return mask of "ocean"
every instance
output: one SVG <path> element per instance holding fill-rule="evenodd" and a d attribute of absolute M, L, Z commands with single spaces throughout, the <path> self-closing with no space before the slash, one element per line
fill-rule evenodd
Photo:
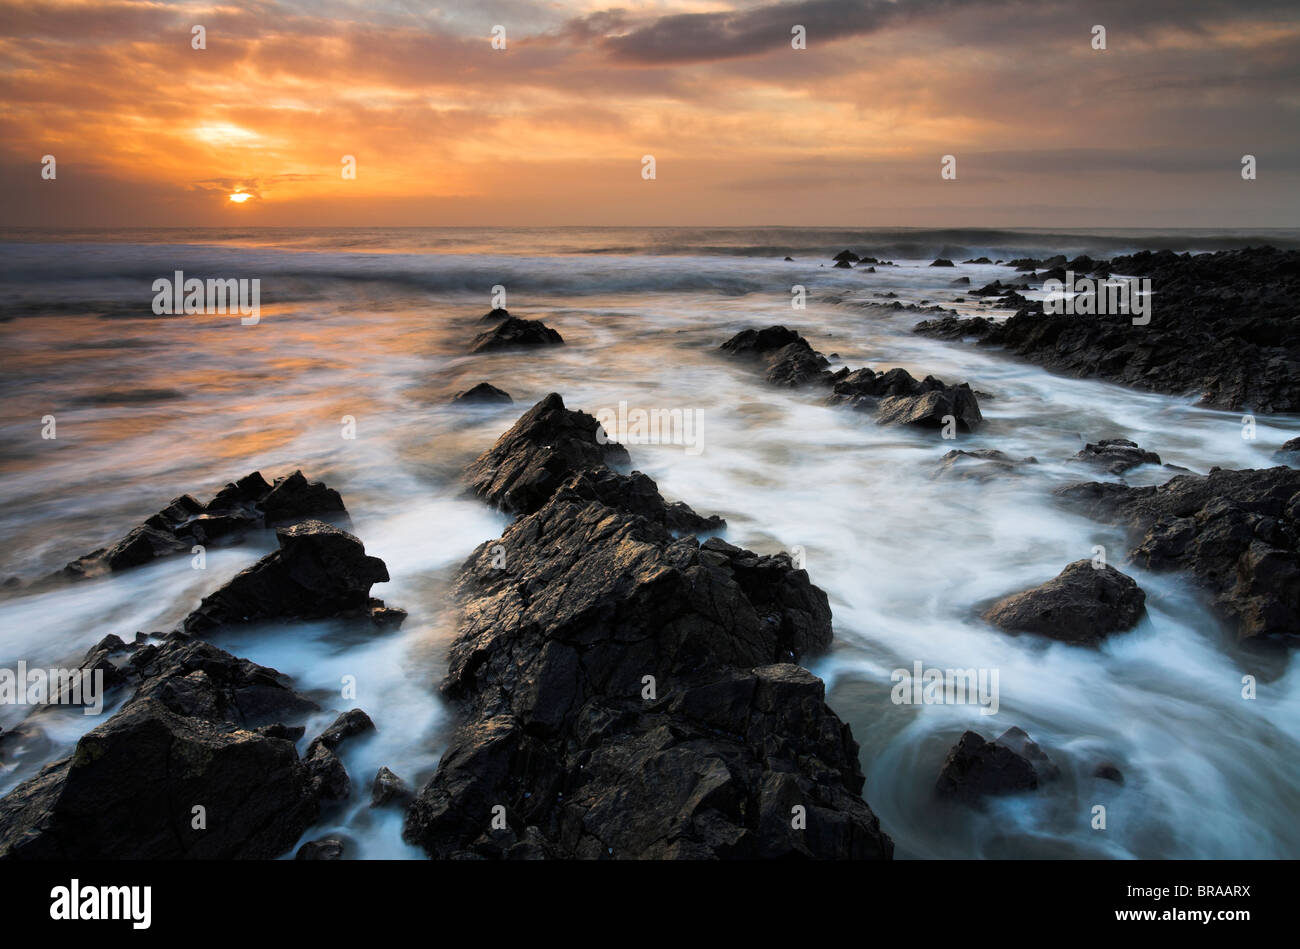
<path fill-rule="evenodd" d="M 183 492 L 206 500 L 224 484 L 258 469 L 269 478 L 298 469 L 340 491 L 367 551 L 385 560 L 392 580 L 373 593 L 411 613 L 400 632 L 375 632 L 340 622 L 266 624 L 216 633 L 214 645 L 290 674 L 325 707 L 308 738 L 352 704 L 370 713 L 378 732 L 340 752 L 361 792 L 382 764 L 418 787 L 435 770 L 451 718 L 436 692 L 457 620 L 447 592 L 458 567 L 480 542 L 499 536 L 508 518 L 463 495 L 459 472 L 547 392 L 560 392 L 571 409 L 683 411 L 698 421 L 698 445 L 630 444 L 633 466 L 654 478 L 665 496 L 727 519 L 726 540 L 761 552 L 797 550 L 834 610 L 836 647 L 811 665 L 861 745 L 866 798 L 904 857 L 1297 857 L 1300 847 L 1300 673 L 1293 655 L 1250 653 L 1236 645 L 1189 577 L 1124 567 L 1148 593 L 1148 619 L 1094 651 L 999 633 L 979 620 L 980 605 L 1048 579 L 1100 546 L 1121 563 L 1123 535 L 1053 504 L 1052 487 L 1099 476 L 1068 461 L 1087 442 L 1122 436 L 1191 471 L 1271 466 L 1273 450 L 1300 431 L 1300 417 L 1259 417 L 1256 440 L 1243 440 L 1240 414 L 1198 407 L 1193 400 L 1056 375 L 996 352 L 913 335 L 928 305 L 988 315 L 954 280 L 978 287 L 1011 271 L 963 259 L 1087 254 L 1101 258 L 1144 249 L 1211 250 L 1263 244 L 1300 248 L 1300 232 L 577 228 L 0 230 L 0 578 L 33 579 L 112 541 Z M 71 663 L 105 635 L 166 630 L 275 543 L 269 534 L 210 551 L 203 571 L 184 556 L 48 592 L 9 587 L 0 598 L 0 666 Z M 905 369 L 978 389 L 987 425 L 952 442 L 821 403 L 821 394 L 778 389 L 713 350 L 740 329 L 780 323 L 798 330 L 838 366 Z M 1064 770 L 1054 794 L 994 800 L 979 820 L 938 806 L 929 793 L 946 752 L 966 728 L 992 738 L 1014 724 L 1024 728 Z M 188 277 L 260 280 L 260 319 L 245 326 L 236 315 L 156 316 L 152 283 L 179 270 Z M 986 717 L 977 706 L 892 702 L 896 669 L 996 669 L 1000 708 Z M 309 834 L 340 833 L 362 857 L 419 857 L 400 838 L 400 812 L 370 810 L 361 794 Z M 469 356 L 469 344 L 494 304 L 557 329 L 566 346 Z M 1 794 L 71 747 L 97 720 L 75 714 L 51 716 L 44 735 L 0 760 Z M 977 483 L 934 478 L 940 456 L 952 448 L 991 448 L 1039 460 L 1024 476 Z M 484 380 L 510 393 L 514 406 L 453 407 L 451 396 Z M 895 262 L 874 271 L 833 269 L 831 256 L 844 248 Z M 1152 465 L 1129 473 L 1128 483 L 1162 483 L 1172 472 Z M 1090 776 L 1103 760 L 1124 772 L 1122 787 Z M 1087 816 L 1096 803 L 1108 808 L 1107 830 L 1094 831 Z M 0 705 L 0 729 L 12 728 L 22 710 Z M 1245 674 L 1259 678 L 1259 698 L 1241 699 Z M 357 700 L 339 698 L 342 677 L 356 676 Z M 51 415 L 58 437 L 41 437 Z"/>

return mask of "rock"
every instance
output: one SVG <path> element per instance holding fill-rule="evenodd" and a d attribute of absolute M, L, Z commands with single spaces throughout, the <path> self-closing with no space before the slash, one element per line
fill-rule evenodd
<path fill-rule="evenodd" d="M 292 739 L 278 736 L 277 725 L 286 717 L 302 717 L 316 706 L 291 689 L 281 674 L 177 633 L 160 644 L 121 644 L 128 657 L 123 667 L 124 679 L 136 684 L 135 692 L 115 715 L 83 736 L 70 756 L 51 763 L 0 801 L 0 858 L 82 860 L 131 859 L 269 859 L 285 852 L 317 818 L 320 806 L 309 769 L 299 759 Z M 205 829 L 195 829 L 196 807 L 204 807 Z M 92 662 L 100 646 L 86 656 Z"/>
<path fill-rule="evenodd" d="M 792 663 L 829 645 L 831 632 L 827 599 L 785 555 L 763 556 L 714 539 L 677 538 L 656 516 L 633 512 L 644 496 L 615 485 L 583 484 L 590 471 L 577 471 L 537 509 L 513 522 L 499 540 L 483 543 L 461 569 L 454 588 L 463 615 L 442 692 L 457 708 L 459 724 L 435 774 L 407 810 L 403 838 L 437 857 L 552 858 L 889 857 L 893 846 L 860 795 L 863 780 L 850 730 L 825 706 L 822 682 Z M 791 807 L 806 806 L 808 830 L 791 828 Z M 493 808 L 500 805 L 508 828 L 492 828 Z M 503 568 L 492 554 L 497 547 L 508 551 Z"/>
<path fill-rule="evenodd" d="M 339 860 L 343 858 L 344 852 L 344 843 L 339 837 L 324 837 L 304 844 L 296 853 L 295 860 Z"/>
<path fill-rule="evenodd" d="M 313 795 L 321 801 L 346 801 L 351 793 L 351 781 L 341 760 L 331 749 L 321 745 L 314 745 L 302 760 L 311 775 Z"/>
<path fill-rule="evenodd" d="M 1097 270 L 1150 280 L 1156 303 L 1148 325 L 1134 327 L 1131 314 L 1044 316 L 1041 306 L 1013 299 L 1017 314 L 1003 322 L 953 327 L 945 320 L 917 324 L 915 332 L 947 338 L 974 338 L 982 345 L 998 346 L 1048 369 L 1080 377 L 1095 377 L 1149 391 L 1198 396 L 1201 404 L 1234 410 L 1249 408 L 1258 413 L 1300 413 L 1300 324 L 1295 319 L 1295 301 L 1300 294 L 1300 251 L 1258 247 L 1195 255 L 1145 252 L 1096 264 Z M 1063 261 L 1036 263 L 1051 268 L 1065 267 Z"/>
<path fill-rule="evenodd" d="M 623 475 L 606 468 L 584 470 L 573 475 L 559 487 L 555 496 L 601 502 L 607 506 L 645 517 L 677 534 L 717 534 L 726 528 L 725 520 L 715 515 L 704 517 L 699 515 L 683 502 L 667 502 L 659 493 L 655 482 L 639 471 L 634 471 L 629 475 Z"/>
<path fill-rule="evenodd" d="M 327 517 L 347 523 L 346 511 L 338 492 L 320 482 L 310 481 L 299 470 L 269 485 L 258 471 L 225 486 L 206 505 L 187 494 L 175 499 L 112 546 L 98 549 L 67 564 L 59 576 L 65 579 L 80 579 L 135 567 L 162 556 L 191 552 L 192 546 L 239 540 L 249 531 L 294 523 L 310 517 Z"/>
<path fill-rule="evenodd" d="M 513 401 L 509 394 L 485 382 L 481 382 L 475 386 L 459 393 L 452 400 L 453 404 L 511 404 Z"/>
<path fill-rule="evenodd" d="M 960 425 L 970 430 L 982 422 L 977 400 L 968 385 L 949 386 L 931 375 L 919 382 L 901 368 L 878 374 L 869 368 L 850 370 L 845 367 L 833 373 L 828 370 L 829 361 L 796 332 L 783 326 L 774 326 L 761 330 L 747 329 L 720 345 L 720 351 L 732 356 L 754 360 L 767 367 L 765 378 L 770 384 L 792 387 L 814 384 L 829 385 L 832 391 L 827 401 L 831 404 L 845 404 L 862 411 L 880 409 L 878 419 L 883 425 L 898 422 L 942 425 L 942 415 L 953 414 Z M 889 405 L 889 413 L 885 412 L 887 397 L 906 397 Z M 940 414 L 932 424 L 931 415 L 941 408 Z"/>
<path fill-rule="evenodd" d="M 1275 457 L 1282 459 L 1292 456 L 1300 455 L 1300 436 L 1289 440 L 1282 445 L 1275 453 Z"/>
<path fill-rule="evenodd" d="M 938 258 L 932 262 L 929 266 L 934 267 L 953 267 L 954 265 L 953 261 L 943 258 Z"/>
<path fill-rule="evenodd" d="M 1116 438 L 1088 444 L 1074 456 L 1074 459 L 1104 469 L 1115 476 L 1144 464 L 1161 464 L 1161 459 L 1156 453 L 1142 450 L 1136 443 L 1126 439 Z"/>
<path fill-rule="evenodd" d="M 1064 642 L 1080 645 L 1096 645 L 1109 634 L 1132 629 L 1145 614 L 1145 594 L 1132 579 L 1109 565 L 1096 569 L 1091 560 L 1081 560 L 1070 564 L 1055 578 L 1033 589 L 1002 598 L 983 614 L 984 620 L 1006 631 L 1034 633 Z"/>
<path fill-rule="evenodd" d="M 610 441 L 594 417 L 582 412 L 567 410 L 559 394 L 551 393 L 531 408 L 486 452 L 467 468 L 464 478 L 474 493 L 490 504 L 510 514 L 528 514 L 540 508 L 557 488 L 574 473 L 585 469 L 630 464 L 630 459 L 623 445 Z"/>
<path fill-rule="evenodd" d="M 936 479 L 957 479 L 983 482 L 993 478 L 1023 473 L 1022 466 L 1039 463 L 1033 456 L 1016 459 L 997 449 L 984 449 L 968 450 L 953 449 L 944 454 L 932 477 Z"/>
<path fill-rule="evenodd" d="M 1118 784 L 1124 784 L 1124 779 L 1121 770 L 1111 762 L 1104 762 L 1096 766 L 1093 772 L 1093 776 L 1100 779 L 1111 781 Z"/>
<path fill-rule="evenodd" d="M 406 806 L 414 795 L 407 784 L 398 776 L 386 767 L 380 767 L 372 784 L 371 799 L 371 807 L 380 807 L 392 803 L 397 805 Z"/>
<path fill-rule="evenodd" d="M 960 286 L 969 286 L 970 282 L 969 277 L 963 276 L 950 282 L 949 286 L 957 287 Z"/>
<path fill-rule="evenodd" d="M 311 757 L 320 746 L 333 751 L 346 739 L 375 730 L 374 723 L 364 711 L 359 708 L 355 708 L 339 715 L 331 725 L 308 745 L 307 756 Z"/>
<path fill-rule="evenodd" d="M 840 263 L 852 263 L 857 262 L 861 259 L 856 254 L 846 249 L 835 255 L 832 259 Z"/>
<path fill-rule="evenodd" d="M 983 256 L 978 258 L 970 259 L 962 262 L 965 264 L 992 264 L 993 262 L 988 258 Z"/>
<path fill-rule="evenodd" d="M 785 256 L 783 261 L 789 262 L 793 262 L 794 258 L 790 256 Z"/>
<path fill-rule="evenodd" d="M 307 619 L 366 614 L 383 603 L 369 598 L 371 584 L 390 580 L 383 560 L 365 555 L 363 544 L 355 536 L 319 521 L 308 521 L 276 530 L 280 549 L 262 558 L 208 597 L 185 620 L 182 627 L 187 633 L 204 632 L 222 625 L 286 617 Z"/>
<path fill-rule="evenodd" d="M 510 317 L 492 329 L 484 332 L 475 338 L 471 346 L 470 353 L 478 353 L 513 348 L 546 345 L 561 345 L 565 342 L 558 332 L 548 327 L 541 320 L 526 320 L 514 317 Z"/>
<path fill-rule="evenodd" d="M 499 323 L 512 318 L 507 309 L 498 307 L 492 309 L 477 320 L 486 323 Z"/>
<path fill-rule="evenodd" d="M 852 267 L 851 263 L 847 260 L 841 260 L 834 264 L 834 268 L 845 269 L 851 269 Z"/>
<path fill-rule="evenodd" d="M 1239 640 L 1295 642 L 1300 632 L 1300 470 L 1281 466 L 1272 468 L 1239 470 L 1213 469 L 1207 476 L 1180 475 L 1159 486 L 1132 487 L 1113 483 L 1087 483 L 1060 487 L 1053 493 L 1068 504 L 1097 519 L 1129 528 L 1130 558 L 1148 570 L 1188 569 L 1213 595 L 1216 608 L 1236 627 Z"/>
<path fill-rule="evenodd" d="M 1022 729 L 1012 727 L 994 742 L 988 742 L 972 730 L 965 732 L 944 761 L 935 789 L 942 798 L 973 803 L 986 796 L 1021 792 L 1036 789 L 1041 782 L 1056 776 L 1058 770 Z"/>
<path fill-rule="evenodd" d="M 947 424 L 950 416 L 961 430 L 972 431 L 982 423 L 983 419 L 976 399 L 968 384 L 963 383 L 959 385 L 927 391 L 917 395 L 891 396 L 881 400 L 876 420 L 879 425 L 908 424 L 939 428 Z"/>

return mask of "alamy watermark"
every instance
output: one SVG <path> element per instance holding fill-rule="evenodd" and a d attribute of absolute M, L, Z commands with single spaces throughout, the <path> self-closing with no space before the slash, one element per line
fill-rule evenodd
<path fill-rule="evenodd" d="M 599 444 L 617 443 L 621 444 L 682 445 L 687 455 L 699 455 L 704 450 L 703 437 L 703 410 L 688 408 L 629 409 L 627 401 L 619 401 L 617 408 L 602 408 L 594 414 L 600 425 L 596 433 L 596 439 Z"/>
<path fill-rule="evenodd" d="M 891 701 L 897 705 L 949 705 L 978 704 L 982 715 L 996 715 L 999 708 L 999 673 L 996 668 L 962 669 L 925 668 L 921 660 L 913 662 L 913 670 L 895 669 L 891 674 L 891 681 L 895 683 L 891 691 Z"/>
<path fill-rule="evenodd" d="M 96 715 L 102 712 L 104 703 L 103 670 L 55 668 L 48 669 L 34 668 L 29 670 L 25 661 L 18 661 L 16 669 L 0 668 L 0 704 L 17 705 L 82 705 L 84 715 Z"/>
<path fill-rule="evenodd" d="M 152 306 L 155 315 L 190 315 L 240 313 L 242 325 L 256 325 L 260 319 L 260 278 L 214 279 L 185 278 L 183 271 L 177 270 L 172 278 L 162 277 L 155 280 L 151 286 L 155 294 Z"/>
<path fill-rule="evenodd" d="M 1150 322 L 1152 299 L 1150 278 L 1111 278 L 1103 280 L 1085 277 L 1075 278 L 1074 271 L 1066 271 L 1064 281 L 1053 278 L 1045 281 L 1042 289 L 1047 295 L 1043 302 L 1044 314 L 1049 315 L 1132 315 L 1132 325 L 1143 326 Z"/>

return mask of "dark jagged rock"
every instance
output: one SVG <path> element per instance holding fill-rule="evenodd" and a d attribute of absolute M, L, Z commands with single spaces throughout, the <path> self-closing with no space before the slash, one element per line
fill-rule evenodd
<path fill-rule="evenodd" d="M 1098 269 L 1129 277 L 1150 278 L 1155 302 L 1149 325 L 1133 326 L 1131 315 L 1043 315 L 1041 307 L 1024 306 L 1004 323 L 951 325 L 947 320 L 918 323 L 915 332 L 949 339 L 975 337 L 981 344 L 999 346 L 1047 368 L 1081 377 L 1096 377 L 1145 390 L 1198 396 L 1203 404 L 1236 410 L 1245 408 L 1268 413 L 1300 412 L 1300 320 L 1296 319 L 1300 285 L 1300 251 L 1262 247 L 1194 255 L 1163 251 L 1116 258 Z M 1061 262 L 1037 262 L 1052 267 L 1066 266 Z"/>
<path fill-rule="evenodd" d="M 442 692 L 459 707 L 461 722 L 433 777 L 407 811 L 404 837 L 435 856 L 524 858 L 889 857 L 893 846 L 860 796 L 863 781 L 850 731 L 825 705 L 822 682 L 791 662 L 830 645 L 830 614 L 825 595 L 784 555 L 762 556 L 715 539 L 676 538 L 656 516 L 621 508 L 626 491 L 607 493 L 575 471 L 573 481 L 469 557 L 456 582 L 463 613 Z M 508 551 L 504 568 L 492 554 L 498 545 Z M 804 808 L 807 829 L 798 829 L 798 807 Z"/>
<path fill-rule="evenodd" d="M 493 506 L 512 514 L 527 514 L 539 509 L 563 481 L 579 470 L 631 463 L 626 448 L 610 440 L 594 417 L 582 412 L 567 410 L 559 394 L 551 393 L 526 412 L 494 445 L 467 468 L 464 478 L 475 494 Z"/>
<path fill-rule="evenodd" d="M 587 470 L 576 473 L 561 485 L 555 496 L 569 497 L 586 501 L 598 501 L 606 506 L 644 517 L 680 534 L 704 534 L 721 532 L 726 526 L 725 520 L 715 515 L 703 518 L 683 502 L 667 502 L 660 494 L 654 481 L 637 470 L 626 476 L 605 468 Z"/>
<path fill-rule="evenodd" d="M 857 262 L 861 259 L 856 254 L 851 251 L 846 249 L 835 255 L 832 259 L 838 262 L 845 263 L 852 263 Z"/>
<path fill-rule="evenodd" d="M 891 396 L 881 400 L 876 419 L 878 425 L 909 424 L 931 427 L 943 427 L 953 420 L 958 427 L 966 431 L 972 431 L 982 424 L 983 419 L 978 406 L 978 402 L 968 384 L 963 383 L 958 385 L 926 391 L 916 395 Z"/>
<path fill-rule="evenodd" d="M 475 338 L 471 346 L 470 353 L 479 353 L 512 348 L 548 345 L 561 345 L 565 342 L 558 332 L 548 327 L 541 320 L 526 320 L 514 317 L 510 317 L 492 329 L 484 332 Z"/>
<path fill-rule="evenodd" d="M 1055 578 L 1033 589 L 1005 597 L 988 609 L 982 616 L 986 621 L 1006 631 L 1034 633 L 1077 645 L 1096 645 L 1109 634 L 1134 628 L 1145 612 L 1145 594 L 1134 580 L 1110 566 L 1095 567 L 1091 560 L 1081 560 L 1070 564 Z"/>
<path fill-rule="evenodd" d="M 989 742 L 973 731 L 965 732 L 944 761 L 936 786 L 936 792 L 943 798 L 973 803 L 986 796 L 1014 793 L 1037 789 L 1041 782 L 1056 776 L 1059 770 L 1022 729 L 1013 727 L 993 742 Z"/>
<path fill-rule="evenodd" d="M 929 265 L 931 267 L 953 267 L 954 265 L 953 261 L 945 258 L 938 258 Z"/>
<path fill-rule="evenodd" d="M 366 615 L 383 607 L 383 602 L 369 597 L 370 585 L 390 579 L 382 559 L 366 555 L 361 541 L 349 533 L 319 521 L 309 521 L 276 530 L 280 548 L 244 570 L 207 598 L 185 620 L 182 628 L 188 633 L 203 632 L 222 625 L 284 617 L 311 619 L 343 615 Z"/>
<path fill-rule="evenodd" d="M 1239 640 L 1279 639 L 1294 642 L 1300 631 L 1300 470 L 1282 466 L 1268 469 L 1212 470 L 1207 476 L 1181 475 L 1160 486 L 1131 487 L 1113 483 L 1084 483 L 1057 488 L 1054 494 L 1096 519 L 1129 527 L 1132 560 L 1150 570 L 1186 569 L 1213 593 L 1217 606 L 1236 627 Z"/>
<path fill-rule="evenodd" d="M 933 475 L 937 479 L 958 479 L 982 482 L 994 478 L 1022 473 L 1023 466 L 1037 463 L 1037 459 L 1031 456 L 1017 459 L 997 449 L 982 449 L 970 450 L 952 449 L 943 456 Z"/>
<path fill-rule="evenodd" d="M 511 404 L 513 400 L 508 393 L 485 382 L 481 382 L 475 386 L 459 393 L 452 400 L 454 404 Z"/>
<path fill-rule="evenodd" d="M 318 747 L 323 747 L 333 751 L 346 739 L 375 730 L 374 723 L 366 713 L 358 707 L 339 715 L 330 726 L 309 744 L 307 751 L 309 758 Z"/>
<path fill-rule="evenodd" d="M 60 575 L 65 578 L 78 579 L 138 566 L 160 557 L 178 553 L 189 553 L 193 546 L 237 540 L 249 531 L 294 523 L 310 517 L 327 517 L 347 523 L 346 511 L 338 492 L 320 482 L 310 481 L 299 470 L 269 485 L 258 471 L 226 486 L 205 505 L 188 494 L 177 498 L 110 547 L 98 549 L 67 564 Z"/>
<path fill-rule="evenodd" d="M 963 276 L 950 282 L 949 286 L 957 287 L 962 286 L 969 286 L 970 282 L 969 277 Z"/>
<path fill-rule="evenodd" d="M 1158 454 L 1141 449 L 1136 443 L 1126 439 L 1117 438 L 1102 440 L 1097 443 L 1089 443 L 1075 455 L 1074 459 L 1105 470 L 1111 474 L 1118 475 L 1144 464 L 1160 464 L 1161 460 Z"/>
<path fill-rule="evenodd" d="M 847 260 L 840 260 L 834 264 L 834 268 L 845 269 L 852 269 L 852 264 Z"/>
<path fill-rule="evenodd" d="M 829 362 L 796 332 L 783 326 L 772 326 L 762 330 L 748 329 L 727 340 L 718 348 L 726 354 L 756 360 L 767 367 L 765 378 L 770 384 L 792 387 L 814 383 L 831 387 L 830 404 L 847 404 L 860 411 L 878 411 L 877 421 L 883 424 L 904 423 L 943 426 L 943 416 L 952 415 L 959 426 L 968 431 L 983 423 L 977 400 L 967 384 L 949 386 L 931 375 L 919 382 L 900 367 L 880 374 L 868 368 L 851 370 L 846 367 L 833 373 L 828 370 Z"/>
<path fill-rule="evenodd" d="M 478 318 L 479 322 L 488 323 L 498 323 L 513 318 L 506 308 L 496 307 L 487 312 L 482 316 Z"/>
<path fill-rule="evenodd" d="M 372 784 L 371 793 L 371 807 L 381 807 L 390 804 L 406 807 L 413 796 L 411 789 L 400 777 L 386 767 L 380 767 Z"/>
<path fill-rule="evenodd" d="M 988 257 L 982 257 L 970 259 L 963 261 L 964 264 L 992 264 L 993 262 Z"/>
<path fill-rule="evenodd" d="M 0 858 L 89 860 L 106 859 L 208 859 L 271 858 L 287 851 L 319 815 L 319 796 L 310 770 L 298 757 L 293 740 L 278 733 L 282 720 L 303 717 L 317 706 L 291 689 L 283 675 L 176 633 L 160 644 L 102 642 L 87 655 L 86 663 L 99 662 L 105 653 L 127 653 L 121 676 L 137 688 L 119 712 L 81 738 L 71 756 L 51 763 L 0 801 Z"/>
<path fill-rule="evenodd" d="M 1287 441 L 1275 452 L 1275 456 L 1282 460 L 1294 461 L 1298 457 L 1300 457 L 1300 436 Z"/>
<path fill-rule="evenodd" d="M 339 837 L 325 837 L 304 844 L 300 847 L 295 856 L 295 860 L 339 860 L 343 858 L 345 847 L 344 843 Z"/>

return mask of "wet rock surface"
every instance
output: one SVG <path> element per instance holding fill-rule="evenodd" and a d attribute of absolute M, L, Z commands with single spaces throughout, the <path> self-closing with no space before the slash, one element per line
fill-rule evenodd
<path fill-rule="evenodd" d="M 90 669 L 108 660 L 119 672 L 115 684 L 135 689 L 120 711 L 82 737 L 71 755 L 51 763 L 0 801 L 0 858 L 49 859 L 214 859 L 271 858 L 286 852 L 319 816 L 320 792 L 310 768 L 298 758 L 294 742 L 303 730 L 285 724 L 314 712 L 317 704 L 292 689 L 284 675 L 180 634 L 172 634 L 159 643 L 125 643 L 111 636 L 88 652 L 84 665 Z"/>
<path fill-rule="evenodd" d="M 984 797 L 1035 790 L 1044 782 L 1058 776 L 1059 770 L 1022 729 L 1013 726 L 993 742 L 987 741 L 975 731 L 966 731 L 948 754 L 942 766 L 935 789 L 940 798 L 974 804 Z"/>
<path fill-rule="evenodd" d="M 223 625 L 287 617 L 309 619 L 377 614 L 376 620 L 388 626 L 395 619 L 381 601 L 368 596 L 372 584 L 390 579 L 382 559 L 366 555 L 361 541 L 349 533 L 319 521 L 308 521 L 276 531 L 280 548 L 244 570 L 207 598 L 185 620 L 181 628 L 190 633 L 204 632 Z"/>
<path fill-rule="evenodd" d="M 178 497 L 111 546 L 98 549 L 67 564 L 60 575 L 64 579 L 79 579 L 127 569 L 163 556 L 191 552 L 193 546 L 237 541 L 250 531 L 290 524 L 309 518 L 327 518 L 347 524 L 347 514 L 338 492 L 297 472 L 268 484 L 258 471 L 227 485 L 205 504 L 188 494 Z"/>
<path fill-rule="evenodd" d="M 514 348 L 553 345 L 561 345 L 565 342 L 560 334 L 546 325 L 540 320 L 528 320 L 515 317 L 508 317 L 498 325 L 478 335 L 471 344 L 470 353 L 479 353 Z"/>
<path fill-rule="evenodd" d="M 844 404 L 860 411 L 876 412 L 878 424 L 907 424 L 940 428 L 950 421 L 958 428 L 971 432 L 983 422 L 976 396 L 967 384 L 949 385 L 933 376 L 918 381 L 900 367 L 881 373 L 868 368 L 852 370 L 846 367 L 832 373 L 828 368 L 829 362 L 795 331 L 783 326 L 772 326 L 761 330 L 748 328 L 720 345 L 719 350 L 727 355 L 756 361 L 764 367 L 766 382 L 783 387 L 825 386 L 831 390 L 826 400 L 831 404 Z"/>
<path fill-rule="evenodd" d="M 486 382 L 482 382 L 469 389 L 458 393 L 452 400 L 453 404 L 475 405 L 511 404 L 513 400 L 508 393 Z"/>
<path fill-rule="evenodd" d="M 1300 286 L 1300 252 L 1261 247 L 1193 255 L 1166 251 L 1141 253 L 1104 262 L 1078 260 L 1053 266 L 1072 269 L 1078 277 L 1090 263 L 1094 271 L 1150 279 L 1155 298 L 1148 325 L 1134 327 L 1131 315 L 1044 315 L 1040 305 L 1023 304 L 1006 322 L 951 317 L 917 324 L 916 332 L 944 339 L 975 338 L 982 344 L 998 346 L 1047 368 L 1081 377 L 1096 377 L 1140 389 L 1181 395 L 1194 394 L 1207 406 L 1275 413 L 1300 412 L 1300 321 L 1296 320 Z"/>
<path fill-rule="evenodd" d="M 1075 460 L 1103 469 L 1112 474 L 1120 475 L 1136 467 L 1146 464 L 1161 464 L 1160 455 L 1153 452 L 1143 450 L 1138 444 L 1126 439 L 1116 438 L 1102 440 L 1097 443 L 1089 443 L 1074 456 Z"/>
<path fill-rule="evenodd" d="M 1081 560 L 1068 565 L 1058 576 L 1035 588 L 1000 599 L 982 615 L 986 621 L 1006 631 L 1038 634 L 1061 641 L 1081 645 L 1096 645 L 1109 634 L 1132 629 L 1145 614 L 1145 594 L 1134 580 L 1107 564 L 1099 568 L 1089 560 Z"/>
<path fill-rule="evenodd" d="M 1239 640 L 1283 640 L 1293 644 L 1300 633 L 1300 470 L 1284 467 L 1266 469 L 1213 470 L 1207 475 L 1180 475 L 1162 485 L 1139 487 L 1094 482 L 1060 487 L 1054 493 L 1068 505 L 1096 519 L 1129 527 L 1130 558 L 1148 570 L 1188 570 L 1209 590 L 1222 614 L 1235 626 Z"/>
<path fill-rule="evenodd" d="M 762 556 L 715 539 L 677 538 L 644 493 L 615 490 L 597 455 L 597 468 L 571 470 L 567 483 L 533 497 L 532 510 L 470 556 L 455 585 L 463 613 L 442 691 L 459 709 L 460 723 L 436 773 L 407 810 L 404 837 L 437 857 L 717 858 L 722 857 L 889 857 L 893 846 L 860 796 L 863 780 L 850 730 L 825 706 L 822 682 L 793 663 L 830 645 L 831 631 L 827 598 L 785 554 Z M 520 469 L 537 449 L 524 434 L 534 428 L 535 418 L 518 426 L 471 467 L 477 479 L 493 485 L 497 469 Z M 561 410 L 559 396 L 550 396 L 524 417 Z M 492 552 L 504 549 L 504 567 Z"/>
<path fill-rule="evenodd" d="M 947 480 L 952 479 L 982 482 L 997 478 L 1021 474 L 1025 466 L 1037 464 L 1037 459 L 1033 457 L 1016 458 L 996 449 L 979 449 L 971 450 L 953 449 L 944 454 L 932 474 L 932 478 Z"/>

